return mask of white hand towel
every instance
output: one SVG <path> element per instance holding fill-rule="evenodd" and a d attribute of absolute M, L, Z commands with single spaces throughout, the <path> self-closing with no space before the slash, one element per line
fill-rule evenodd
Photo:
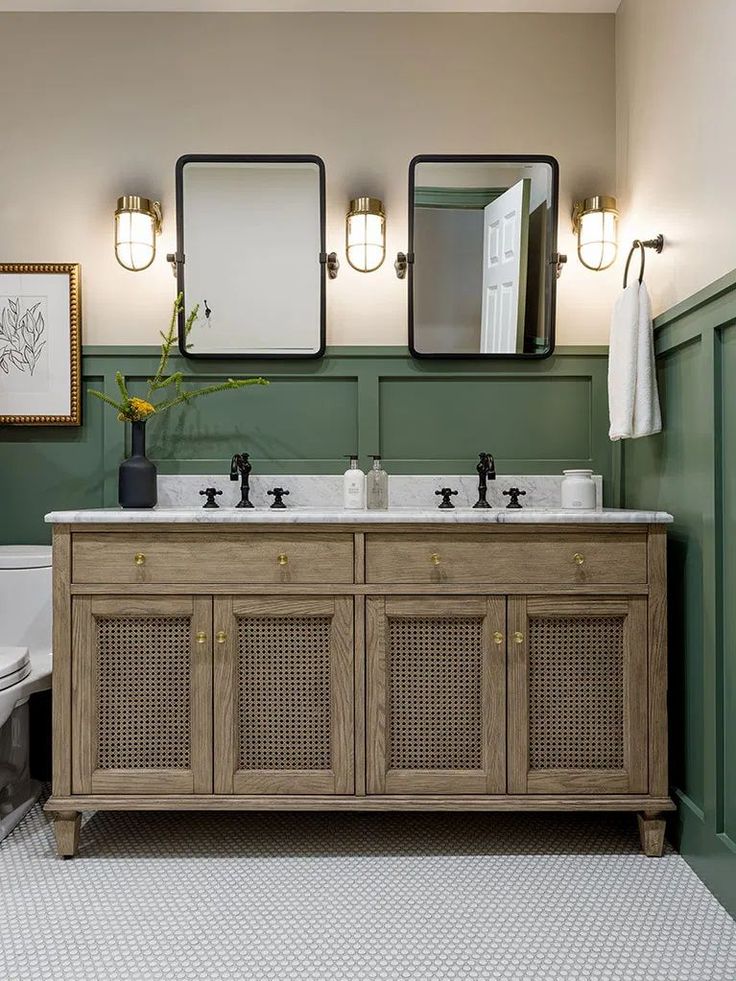
<path fill-rule="evenodd" d="M 661 419 L 657 386 L 650 299 L 645 284 L 635 281 L 624 289 L 616 302 L 612 316 L 609 349 L 608 387 L 610 423 L 609 436 L 611 440 L 643 437 L 661 431 Z"/>

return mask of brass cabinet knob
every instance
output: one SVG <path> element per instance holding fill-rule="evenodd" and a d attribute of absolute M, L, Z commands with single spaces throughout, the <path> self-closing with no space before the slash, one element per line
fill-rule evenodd
<path fill-rule="evenodd" d="M 225 644 L 227 637 L 225 630 L 220 630 L 216 632 L 215 639 L 218 644 Z"/>
<path fill-rule="evenodd" d="M 288 555 L 285 553 L 280 553 L 277 557 L 277 561 L 280 566 L 286 566 L 288 563 Z"/>
<path fill-rule="evenodd" d="M 142 566 L 145 562 L 146 558 L 144 553 L 139 552 L 134 555 L 134 563 L 138 566 Z"/>
<path fill-rule="evenodd" d="M 524 640 L 524 636 L 522 632 L 518 631 L 515 631 L 513 636 L 514 638 L 514 642 L 518 645 L 522 644 Z"/>
<path fill-rule="evenodd" d="M 493 640 L 495 644 L 500 646 L 503 642 L 503 634 L 499 631 L 495 631 L 493 634 Z"/>
<path fill-rule="evenodd" d="M 441 559 L 440 555 L 437 553 L 432 553 L 430 559 L 431 557 L 431 562 L 436 566 L 440 566 Z"/>
<path fill-rule="evenodd" d="M 206 633 L 203 631 L 198 631 L 195 635 L 196 642 L 201 645 L 205 644 L 206 640 Z"/>
<path fill-rule="evenodd" d="M 577 565 L 582 566 L 585 562 L 585 557 L 582 553 L 576 552 L 573 556 L 573 560 Z"/>

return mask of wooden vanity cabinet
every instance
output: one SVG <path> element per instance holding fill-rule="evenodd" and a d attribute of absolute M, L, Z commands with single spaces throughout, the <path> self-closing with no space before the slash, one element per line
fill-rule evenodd
<path fill-rule="evenodd" d="M 492 526 L 349 525 L 184 525 L 55 525 L 54 532 L 54 763 L 52 810 L 60 855 L 75 853 L 82 809 L 276 809 L 637 810 L 646 853 L 661 853 L 664 829 L 662 812 L 673 808 L 667 789 L 665 535 L 662 525 Z"/>

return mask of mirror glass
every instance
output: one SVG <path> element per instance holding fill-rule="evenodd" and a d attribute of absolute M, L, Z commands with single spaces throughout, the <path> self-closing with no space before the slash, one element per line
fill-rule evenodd
<path fill-rule="evenodd" d="M 546 357 L 554 347 L 558 167 L 551 157 L 461 156 L 421 156 L 411 162 L 409 181 L 410 218 L 409 311 L 409 341 L 412 354 L 419 356 L 491 357 L 496 356 Z"/>
<path fill-rule="evenodd" d="M 324 285 L 324 163 L 317 157 L 186 156 L 177 163 L 177 274 L 186 312 L 199 303 L 199 315 L 186 341 L 183 335 L 184 315 L 180 324 L 180 349 L 190 357 L 318 357 L 323 353 L 325 330 Z"/>

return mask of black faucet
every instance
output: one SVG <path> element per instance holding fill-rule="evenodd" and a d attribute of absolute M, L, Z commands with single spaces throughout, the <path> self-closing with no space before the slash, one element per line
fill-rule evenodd
<path fill-rule="evenodd" d="M 482 452 L 479 455 L 479 463 L 475 466 L 479 476 L 478 491 L 478 500 L 473 507 L 476 508 L 490 508 L 491 506 L 487 501 L 486 497 L 487 493 L 487 480 L 496 480 L 495 462 L 493 457 L 490 453 Z"/>
<path fill-rule="evenodd" d="M 236 506 L 238 508 L 253 508 L 254 506 L 249 497 L 249 478 L 252 471 L 252 466 L 249 462 L 249 453 L 238 453 L 233 456 L 231 461 L 230 476 L 230 481 L 236 481 L 240 475 L 241 483 L 241 499 Z"/>

